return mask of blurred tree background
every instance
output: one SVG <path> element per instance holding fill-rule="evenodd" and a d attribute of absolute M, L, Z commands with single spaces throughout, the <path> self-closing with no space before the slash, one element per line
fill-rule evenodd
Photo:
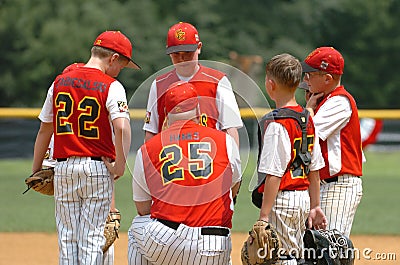
<path fill-rule="evenodd" d="M 157 1 L 153 0 L 115 0 L 111 1 L 99 0 L 70 0 L 66 1 L 50 0 L 0 0 L 0 107 L 41 107 L 48 88 L 55 77 L 66 66 L 73 62 L 86 62 L 89 58 L 91 45 L 98 34 L 105 30 L 120 30 L 132 40 L 134 47 L 134 60 L 144 68 L 140 71 L 123 70 L 118 79 L 126 86 L 128 99 L 140 84 L 154 73 L 170 64 L 169 57 L 165 55 L 165 39 L 168 28 L 179 21 L 188 21 L 198 28 L 203 45 L 201 59 L 232 63 L 228 54 L 233 51 L 241 55 L 258 55 L 263 59 L 262 66 L 274 55 L 285 52 L 293 54 L 301 60 L 317 46 L 335 46 L 345 57 L 345 74 L 343 78 L 344 85 L 355 97 L 360 108 L 400 108 L 400 65 L 400 32 L 398 28 L 400 24 L 400 0 L 374 0 L 370 1 L 358 0 L 287 0 L 283 1 L 261 0 L 232 0 L 228 1 L 216 0 L 190 1 L 176 0 Z M 263 70 L 254 80 L 263 88 Z"/>

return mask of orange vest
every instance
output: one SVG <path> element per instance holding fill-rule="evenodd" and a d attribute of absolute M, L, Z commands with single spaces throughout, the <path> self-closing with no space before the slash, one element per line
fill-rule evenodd
<path fill-rule="evenodd" d="M 344 96 L 348 98 L 351 106 L 352 112 L 349 122 L 346 125 L 340 132 L 341 160 L 341 169 L 336 175 L 330 175 L 329 170 L 329 162 L 327 141 L 323 141 L 320 139 L 321 150 L 325 163 L 325 167 L 320 170 L 320 176 L 321 180 L 345 174 L 349 174 L 357 176 L 362 176 L 362 148 L 360 126 L 357 107 L 354 98 L 345 90 L 343 86 L 338 87 L 324 98 L 317 107 L 315 113 L 318 113 L 319 108 L 321 107 L 328 98 L 335 96 Z"/>
<path fill-rule="evenodd" d="M 54 82 L 53 102 L 54 150 L 54 158 L 66 158 L 72 156 L 79 156 L 83 157 L 88 156 L 104 156 L 115 159 L 115 149 L 112 140 L 112 131 L 109 119 L 109 113 L 106 107 L 106 102 L 108 95 L 110 84 L 116 80 L 97 69 L 89 68 L 79 68 L 79 69 L 57 76 Z"/>
<path fill-rule="evenodd" d="M 199 98 L 200 111 L 201 115 L 200 120 L 201 125 L 213 128 L 216 128 L 216 124 L 218 119 L 219 114 L 216 103 L 216 98 L 218 83 L 225 75 L 221 72 L 214 69 L 198 65 L 201 67 L 189 82 L 194 85 L 198 94 Z M 158 127 L 160 132 L 163 127 L 166 114 L 165 111 L 164 95 L 168 88 L 171 84 L 180 80 L 176 73 L 175 69 L 165 74 L 160 76 L 156 79 L 157 89 L 157 109 L 159 117 L 159 122 Z"/>
<path fill-rule="evenodd" d="M 141 148 L 145 177 L 152 199 L 151 214 L 152 218 L 164 219 L 184 224 L 192 227 L 213 226 L 232 227 L 231 221 L 233 213 L 230 191 L 232 180 L 232 171 L 226 149 L 226 134 L 217 130 L 201 126 L 191 121 L 179 121 L 147 141 Z"/>

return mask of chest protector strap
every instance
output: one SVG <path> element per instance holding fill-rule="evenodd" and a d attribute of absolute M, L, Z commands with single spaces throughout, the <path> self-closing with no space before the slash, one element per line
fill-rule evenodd
<path fill-rule="evenodd" d="M 306 174 L 309 175 L 309 166 L 311 162 L 311 155 L 307 147 L 307 126 L 309 118 L 309 112 L 305 109 L 300 113 L 290 109 L 286 108 L 280 108 L 276 109 L 262 117 L 263 118 L 259 121 L 258 132 L 258 144 L 259 148 L 258 153 L 258 161 L 257 165 L 259 165 L 260 161 L 261 152 L 263 147 L 263 141 L 265 129 L 265 125 L 268 121 L 272 121 L 280 119 L 292 119 L 296 120 L 300 127 L 302 131 L 302 139 L 301 143 L 300 152 L 296 153 L 296 156 L 289 168 L 297 168 L 303 165 Z M 258 189 L 265 181 L 266 175 L 258 173 L 258 180 L 256 188 L 252 191 L 252 200 L 253 204 L 259 208 L 261 208 L 262 202 L 262 193 L 258 193 Z"/>

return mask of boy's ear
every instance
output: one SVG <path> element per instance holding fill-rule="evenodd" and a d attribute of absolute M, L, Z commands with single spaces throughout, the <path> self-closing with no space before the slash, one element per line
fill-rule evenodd
<path fill-rule="evenodd" d="M 275 90 L 276 86 L 276 84 L 274 80 L 272 79 L 268 79 L 268 81 L 270 84 L 272 90 Z"/>

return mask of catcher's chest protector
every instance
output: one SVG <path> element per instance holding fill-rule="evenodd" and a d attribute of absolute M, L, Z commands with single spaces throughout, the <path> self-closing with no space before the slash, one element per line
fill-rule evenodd
<path fill-rule="evenodd" d="M 260 120 L 258 128 L 258 144 L 259 148 L 258 153 L 258 165 L 260 161 L 261 152 L 263 147 L 263 142 L 266 125 L 270 121 L 281 119 L 293 119 L 297 121 L 302 131 L 302 140 L 300 149 L 300 153 L 296 153 L 296 156 L 291 166 L 295 168 L 303 164 L 307 174 L 310 172 L 308 167 L 311 162 L 311 155 L 307 147 L 307 126 L 309 119 L 309 113 L 305 108 L 301 113 L 287 108 L 280 108 L 274 110 L 266 115 Z M 263 193 L 258 192 L 258 188 L 265 182 L 266 175 L 258 173 L 258 180 L 256 188 L 252 191 L 252 202 L 256 207 L 261 208 L 263 197 Z"/>

